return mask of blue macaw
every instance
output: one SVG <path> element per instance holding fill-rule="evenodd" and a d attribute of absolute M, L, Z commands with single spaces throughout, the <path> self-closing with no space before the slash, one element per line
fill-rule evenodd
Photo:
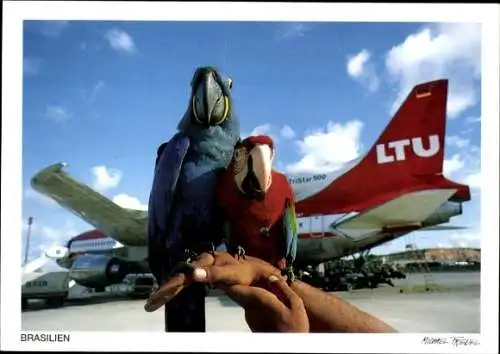
<path fill-rule="evenodd" d="M 240 129 L 230 92 L 232 85 L 232 80 L 222 75 L 214 67 L 200 67 L 195 72 L 191 82 L 191 94 L 188 107 L 178 126 L 178 131 L 170 141 L 161 145 L 158 149 L 153 183 L 149 201 L 148 216 L 148 259 L 150 269 L 160 287 L 173 273 L 178 271 L 177 266 L 185 264 L 201 252 L 213 251 L 217 245 L 221 244 L 223 239 L 224 215 L 218 212 L 216 197 L 216 186 L 218 174 L 226 169 L 232 158 L 235 146 L 240 138 Z M 185 289 L 165 306 L 165 318 L 166 332 L 205 332 L 205 302 L 206 288 L 201 284 L 196 284 Z"/>

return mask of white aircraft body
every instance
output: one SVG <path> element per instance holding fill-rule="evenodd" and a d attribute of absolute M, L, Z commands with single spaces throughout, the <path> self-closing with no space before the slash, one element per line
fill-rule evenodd
<path fill-rule="evenodd" d="M 449 180 L 442 175 L 444 156 L 448 80 L 439 80 L 418 85 L 413 89 L 386 128 L 365 156 L 346 165 L 342 170 L 312 175 L 288 176 L 295 193 L 299 235 L 297 264 L 315 264 L 342 257 L 372 248 L 416 230 L 443 230 L 455 228 L 446 224 L 455 216 L 462 214 L 462 204 L 470 200 L 469 187 Z M 57 163 L 42 170 L 32 178 L 32 187 L 52 199 L 96 228 L 77 236 L 69 241 L 66 249 L 59 249 L 59 255 L 52 254 L 61 265 L 71 270 L 71 277 L 84 286 L 99 288 L 122 281 L 127 274 L 147 272 L 147 212 L 122 208 L 88 186 L 75 180 L 64 171 L 65 163 Z"/>

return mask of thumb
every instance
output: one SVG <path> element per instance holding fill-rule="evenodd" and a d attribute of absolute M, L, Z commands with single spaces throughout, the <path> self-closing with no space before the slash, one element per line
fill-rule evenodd
<path fill-rule="evenodd" d="M 275 275 L 270 275 L 267 280 L 269 285 L 269 290 L 286 306 L 291 309 L 295 309 L 300 307 L 303 303 L 301 298 L 292 290 L 283 278 L 280 278 Z"/>

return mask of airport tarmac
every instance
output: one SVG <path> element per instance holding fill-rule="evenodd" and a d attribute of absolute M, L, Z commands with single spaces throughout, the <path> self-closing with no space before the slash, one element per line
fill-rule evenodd
<path fill-rule="evenodd" d="M 396 281 L 394 288 L 383 286 L 375 290 L 366 289 L 349 292 L 340 292 L 336 294 L 358 307 L 382 319 L 401 332 L 438 333 L 480 333 L 480 272 L 468 272 L 466 273 L 434 273 L 429 277 L 422 274 L 411 275 L 405 280 Z M 86 331 L 163 331 L 163 309 L 153 313 L 147 313 L 142 309 L 146 300 L 132 300 L 125 297 L 108 297 L 68 301 L 64 307 L 57 309 L 49 309 L 33 306 L 22 314 L 22 330 L 63 330 Z M 211 293 L 206 300 L 207 332 L 245 332 L 249 331 L 244 319 L 243 310 L 227 297 L 217 293 Z M 426 282 L 431 291 L 425 292 Z"/>

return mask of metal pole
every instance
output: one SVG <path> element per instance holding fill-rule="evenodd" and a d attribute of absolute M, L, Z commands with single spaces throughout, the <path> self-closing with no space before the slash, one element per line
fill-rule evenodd
<path fill-rule="evenodd" d="M 33 221 L 33 217 L 30 216 L 28 219 L 27 239 L 26 241 L 25 254 L 24 261 L 24 265 L 26 265 L 28 261 L 29 250 L 30 246 L 30 242 L 31 228 Z"/>

